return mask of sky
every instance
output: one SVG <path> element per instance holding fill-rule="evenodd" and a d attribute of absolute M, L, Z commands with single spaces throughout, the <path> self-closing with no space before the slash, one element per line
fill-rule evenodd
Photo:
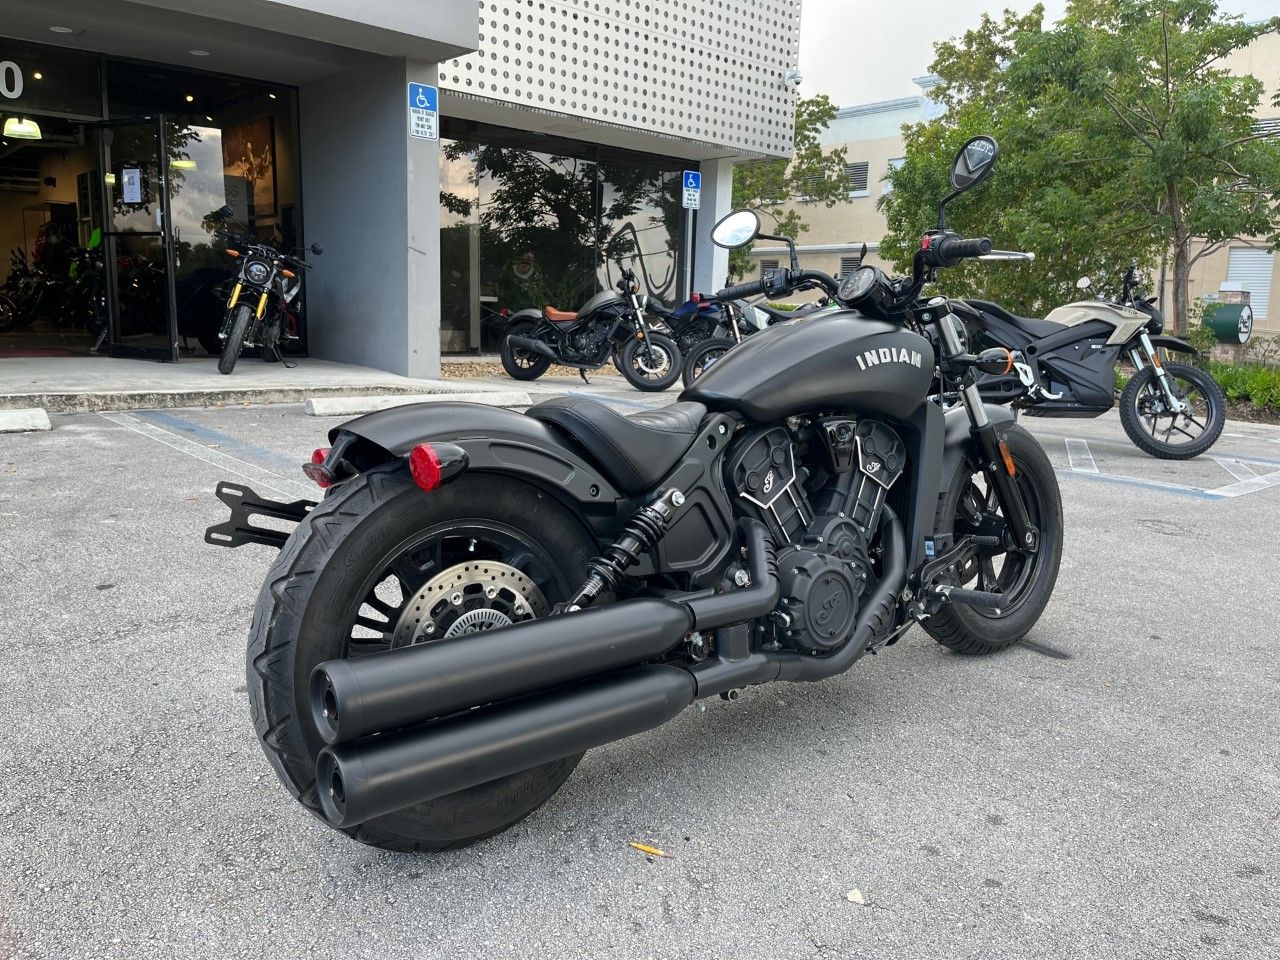
<path fill-rule="evenodd" d="M 926 73 L 933 58 L 933 43 L 955 36 L 976 25 L 985 10 L 995 16 L 1008 7 L 1024 13 L 1034 5 L 1034 0 L 1009 0 L 989 2 L 966 0 L 802 0 L 800 59 L 803 96 L 825 93 L 840 107 L 908 96 L 920 92 L 911 79 Z M 1254 20 L 1276 15 L 1278 0 L 1222 0 L 1222 10 Z M 1044 0 L 1047 23 L 1061 16 L 1066 6 L 1066 0 Z"/>

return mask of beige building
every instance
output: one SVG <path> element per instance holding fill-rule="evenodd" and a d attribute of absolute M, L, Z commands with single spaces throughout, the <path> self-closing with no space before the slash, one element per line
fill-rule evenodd
<path fill-rule="evenodd" d="M 823 146 L 847 148 L 848 199 L 827 209 L 819 204 L 796 203 L 810 229 L 802 234 L 798 246 L 803 265 L 839 276 L 856 267 L 864 241 L 867 245 L 866 263 L 887 266 L 877 253 L 887 223 L 876 202 L 889 187 L 884 178 L 893 164 L 904 154 L 901 126 L 939 115 L 940 108 L 929 99 L 928 92 L 939 80 L 929 75 L 914 79 L 921 92 L 912 97 L 842 108 L 822 137 Z M 1194 264 L 1190 284 L 1190 296 L 1207 300 L 1232 300 L 1247 290 L 1254 316 L 1254 336 L 1280 336 L 1280 258 L 1259 239 L 1231 241 Z M 1232 72 L 1257 76 L 1268 87 L 1260 103 L 1258 121 L 1260 128 L 1280 137 L 1280 108 L 1272 104 L 1280 88 L 1280 35 L 1269 34 L 1223 61 Z M 782 246 L 758 244 L 751 254 L 761 271 L 786 264 L 786 250 Z M 1204 241 L 1192 241 L 1192 255 L 1204 248 Z"/>

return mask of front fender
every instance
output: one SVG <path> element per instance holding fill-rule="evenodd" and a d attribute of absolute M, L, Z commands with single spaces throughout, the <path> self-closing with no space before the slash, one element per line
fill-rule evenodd
<path fill-rule="evenodd" d="M 1199 356 L 1199 351 L 1187 341 L 1173 336 L 1165 335 L 1155 335 L 1150 337 L 1151 344 L 1157 348 L 1162 348 L 1176 352 L 1185 353 L 1195 356 Z"/>
<path fill-rule="evenodd" d="M 939 479 L 939 496 L 946 494 L 961 460 L 972 452 L 974 463 L 980 463 L 982 457 L 977 440 L 972 434 L 968 413 L 963 406 L 957 406 L 945 412 L 945 420 L 942 469 Z M 1016 423 L 1015 415 L 1008 407 L 987 403 L 984 407 L 988 418 L 1000 430 L 1004 425 Z"/>
<path fill-rule="evenodd" d="M 624 498 L 603 475 L 568 446 L 566 441 L 541 422 L 510 410 L 476 403 L 446 401 L 408 404 L 368 414 L 334 428 L 328 437 L 335 446 L 343 436 L 353 436 L 361 459 L 405 458 L 418 443 L 434 440 L 447 441 L 461 447 L 469 457 L 469 470 L 509 475 L 531 482 L 563 500 L 596 508 L 593 512 L 612 512 L 614 503 Z"/>

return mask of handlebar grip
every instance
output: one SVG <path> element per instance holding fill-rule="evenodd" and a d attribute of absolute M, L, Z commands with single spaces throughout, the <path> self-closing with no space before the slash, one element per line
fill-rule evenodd
<path fill-rule="evenodd" d="M 942 239 L 937 250 L 938 259 L 944 263 L 955 263 L 965 259 L 975 258 L 990 253 L 993 243 L 987 238 L 962 238 L 949 236 Z"/>
<path fill-rule="evenodd" d="M 763 294 L 765 290 L 764 280 L 757 280 L 721 289 L 715 296 L 717 300 L 735 300 Z"/>

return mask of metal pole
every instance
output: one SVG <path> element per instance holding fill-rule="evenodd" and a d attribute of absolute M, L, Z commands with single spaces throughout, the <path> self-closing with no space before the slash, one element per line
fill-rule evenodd
<path fill-rule="evenodd" d="M 694 210 L 685 209 L 685 231 L 683 255 L 684 259 L 684 276 L 683 291 L 685 295 L 684 300 L 690 299 L 692 295 L 693 228 Z"/>

